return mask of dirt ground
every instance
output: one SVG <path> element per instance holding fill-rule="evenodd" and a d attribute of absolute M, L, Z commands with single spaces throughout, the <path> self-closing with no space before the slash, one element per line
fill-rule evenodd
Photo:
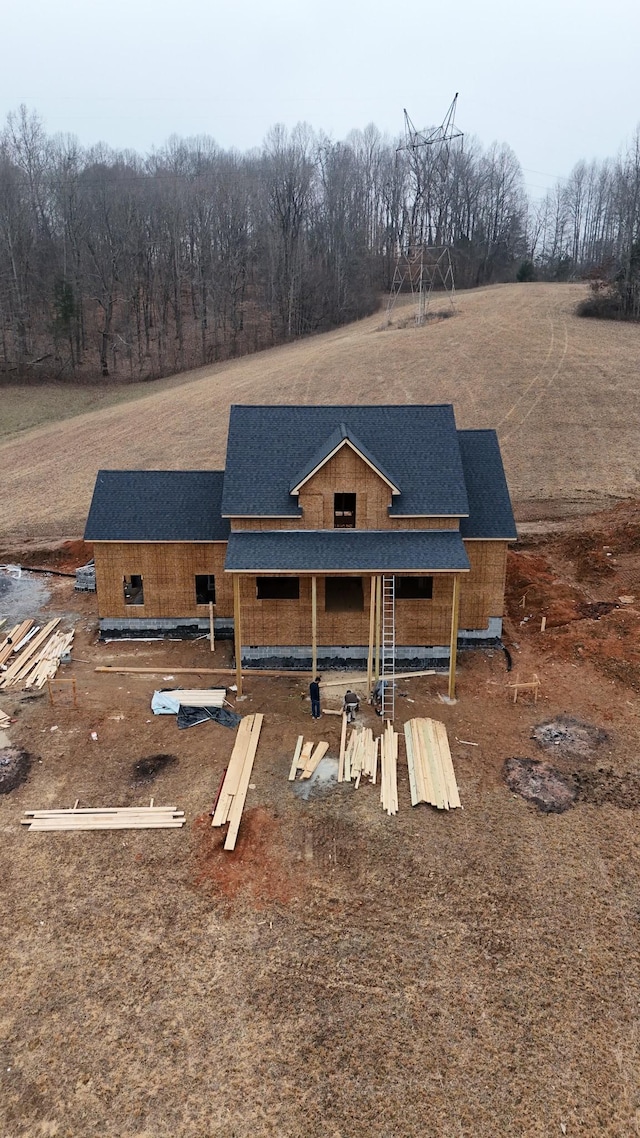
<path fill-rule="evenodd" d="M 15 434 L 21 421 L 26 427 L 35 421 L 28 402 L 29 394 L 42 415 L 43 393 L 9 388 L 2 392 L 2 419 L 15 436 L 0 444 L 3 496 L 0 537 L 57 538 L 82 534 L 98 468 L 221 468 L 224 463 L 229 404 L 246 402 L 453 403 L 460 428 L 497 428 L 518 519 L 564 517 L 570 512 L 587 512 L 640 493 L 637 439 L 640 425 L 640 389 L 637 382 L 639 326 L 580 319 L 573 312 L 586 284 L 540 284 L 498 286 L 458 293 L 456 317 L 427 325 L 385 329 L 383 312 L 336 331 L 161 382 L 137 399 L 59 420 L 74 409 L 72 389 L 65 411 L 60 393 L 49 402 L 54 423 Z M 87 406 L 82 388 L 75 409 Z"/>
<path fill-rule="evenodd" d="M 75 594 L 69 578 L 47 577 L 48 608 L 77 628 L 70 673 L 77 678 L 80 708 L 49 707 L 47 698 L 0 692 L 0 708 L 13 717 L 10 742 L 33 756 L 27 781 L 0 798 L 2 979 L 0 994 L 0 1133 L 7 1138 L 204 1138 L 306 1138 L 603 1135 L 621 1138 L 640 1133 L 640 814 L 638 683 L 638 505 L 630 504 L 548 536 L 532 535 L 510 559 L 505 637 L 513 668 L 502 651 L 461 653 L 456 705 L 443 704 L 444 676 L 401 681 L 397 727 L 413 715 L 437 716 L 447 725 L 463 809 L 446 813 L 410 803 L 404 748 L 400 748 L 398 816 L 386 817 L 371 786 L 321 785 L 305 799 L 286 779 L 297 735 L 326 740 L 337 755 L 340 718 L 311 719 L 304 679 L 249 676 L 239 712 L 264 711 L 265 720 L 237 848 L 228 855 L 208 816 L 235 734 L 212 722 L 179 732 L 172 717 L 150 714 L 153 686 L 168 686 L 176 666 L 212 666 L 207 642 L 96 643 L 95 597 Z M 18 822 L 25 808 L 142 804 L 151 797 L 186 811 L 187 825 L 182 831 L 52 834 L 26 834 Z M 542 812 L 506 786 L 505 763 L 512 758 L 543 761 L 578 788 L 575 803 L 562 814 Z M 514 706 L 507 681 L 537 672 L 542 684 L 539 703 L 522 696 Z M 159 666 L 158 676 L 96 675 L 96 664 Z M 586 726 L 572 751 L 548 725 L 570 720 Z M 176 756 L 156 771 L 134 766 L 157 755 Z M 57 568 L 86 552 L 80 548 L 56 554 Z M 219 643 L 214 661 L 228 665 L 230 645 Z M 381 725 L 365 704 L 360 721 Z M 188 676 L 189 685 L 211 683 L 207 677 Z"/>

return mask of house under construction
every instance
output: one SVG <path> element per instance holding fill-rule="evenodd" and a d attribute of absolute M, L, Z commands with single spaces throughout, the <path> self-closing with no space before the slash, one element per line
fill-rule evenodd
<path fill-rule="evenodd" d="M 501 637 L 507 546 L 517 535 L 497 438 L 493 430 L 457 430 L 452 406 L 232 406 L 224 471 L 99 471 L 84 537 L 93 543 L 101 635 L 189 635 L 209 629 L 210 604 L 214 606 L 216 635 L 234 636 L 237 656 L 243 667 L 318 669 L 365 666 L 376 655 L 383 675 L 402 669 L 450 666 L 450 695 L 455 662 L 454 646 L 494 645 Z"/>

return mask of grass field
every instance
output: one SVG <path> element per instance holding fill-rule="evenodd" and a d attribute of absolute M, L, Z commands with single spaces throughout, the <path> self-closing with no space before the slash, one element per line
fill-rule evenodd
<path fill-rule="evenodd" d="M 640 387 L 637 382 L 640 327 L 579 319 L 572 313 L 584 285 L 531 284 L 498 286 L 458 294 L 457 316 L 428 326 L 384 329 L 381 314 L 334 332 L 167 380 L 133 400 L 125 387 L 107 397 L 127 401 L 69 417 L 75 396 L 58 394 L 50 408 L 57 421 L 15 434 L 21 422 L 15 401 L 25 396 L 12 388 L 3 393 L 3 415 L 14 435 L 0 445 L 3 497 L 0 533 L 3 537 L 57 537 L 81 534 L 98 468 L 215 468 L 223 466 L 229 405 L 234 402 L 319 402 L 372 403 L 453 402 L 459 427 L 497 427 L 512 493 L 520 519 L 586 511 L 640 491 Z M 42 414 L 42 392 L 34 388 L 25 400 L 25 423 L 33 422 L 32 398 Z"/>

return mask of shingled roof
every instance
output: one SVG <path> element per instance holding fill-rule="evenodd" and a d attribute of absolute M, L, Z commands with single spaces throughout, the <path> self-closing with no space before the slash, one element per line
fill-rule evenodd
<path fill-rule="evenodd" d="M 89 541 L 225 541 L 229 534 L 229 522 L 220 515 L 224 471 L 144 471 L 102 470 L 98 473 L 84 536 Z"/>
<path fill-rule="evenodd" d="M 222 507 L 224 516 L 300 516 L 300 507 L 291 490 L 325 451 L 328 441 L 344 430 L 358 440 L 364 454 L 376 457 L 370 460 L 400 491 L 393 499 L 390 515 L 467 516 L 469 507 L 452 405 L 298 406 L 257 406 L 231 407 Z"/>
<path fill-rule="evenodd" d="M 469 501 L 469 517 L 461 519 L 460 530 L 463 538 L 517 540 L 517 532 L 497 436 L 495 430 L 460 430 L 458 436 Z"/>
<path fill-rule="evenodd" d="M 231 532 L 229 539 L 225 566 L 226 570 L 264 573 L 277 572 L 307 573 L 315 571 L 331 573 L 352 572 L 464 571 L 469 569 L 469 562 L 459 530 L 405 531 L 332 530 L 328 531 L 279 530 Z"/>

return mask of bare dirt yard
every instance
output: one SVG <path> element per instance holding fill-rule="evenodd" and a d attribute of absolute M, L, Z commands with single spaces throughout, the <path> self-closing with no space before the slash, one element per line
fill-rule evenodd
<path fill-rule="evenodd" d="M 445 677 L 415 678 L 399 684 L 396 729 L 416 714 L 440 718 L 447 726 L 463 809 L 446 813 L 410 804 L 406 759 L 400 743 L 398 816 L 383 815 L 376 788 L 317 780 L 306 796 L 287 777 L 297 735 L 329 741 L 329 761 L 337 757 L 340 719 L 311 720 L 305 678 L 248 676 L 239 713 L 264 712 L 265 720 L 236 851 L 227 854 L 209 816 L 235 733 L 213 722 L 179 731 L 173 717 L 151 715 L 153 687 L 211 685 L 205 674 L 171 678 L 176 667 L 211 667 L 207 641 L 98 644 L 95 597 L 74 593 L 71 577 L 27 575 L 19 590 L 0 579 L 0 615 L 58 615 L 77 632 L 71 662 L 61 673 L 76 677 L 80 708 L 49 705 L 47 696 L 0 690 L 0 707 L 12 720 L 0 744 L 0 945 L 0 1138 L 499 1138 L 503 1135 L 627 1138 L 640 1134 L 640 533 L 637 366 L 640 329 L 577 319 L 572 311 L 584 285 L 501 286 L 460 295 L 455 319 L 383 330 L 381 316 L 311 340 L 166 381 L 95 411 L 59 391 L 44 411 L 40 393 L 2 392 L 0 559 L 71 573 L 91 552 L 79 539 L 98 467 L 221 467 L 230 402 L 453 402 L 460 427 L 497 426 L 524 539 L 509 557 L 504 641 L 507 651 L 460 653 L 457 704 L 444 705 Z M 142 804 L 183 808 L 188 824 L 180 831 L 29 834 L 19 825 L 24 809 Z M 541 678 L 540 701 L 522 696 L 514 706 L 510 680 Z M 96 674 L 101 664 L 158 667 L 154 676 Z M 231 645 L 219 642 L 212 663 L 228 667 Z M 359 721 L 380 729 L 371 708 L 363 702 Z M 343 688 L 335 687 L 324 705 L 338 707 Z"/>
<path fill-rule="evenodd" d="M 239 712 L 264 711 L 265 720 L 236 852 L 226 854 L 208 816 L 235 733 L 211 722 L 179 732 L 173 717 L 150 714 L 153 687 L 171 686 L 174 667 L 212 665 L 207 641 L 97 644 L 94 597 L 74 594 L 69 578 L 48 577 L 38 603 L 77 628 L 73 658 L 80 708 L 49 707 L 47 697 L 0 691 L 0 708 L 12 716 L 9 741 L 32 758 L 25 781 L 0 797 L 3 983 L 0 992 L 0 1133 L 7 1138 L 202 1138 L 206 1136 L 302 1138 L 599 1135 L 621 1138 L 640 1133 L 640 722 L 637 695 L 640 685 L 640 508 L 631 502 L 547 536 L 533 535 L 510 558 L 505 639 L 514 666 L 509 674 L 504 651 L 461 653 L 457 704 L 443 705 L 444 676 L 401 682 L 396 727 L 417 714 L 445 721 L 464 809 L 447 813 L 411 804 L 402 744 L 397 817 L 383 815 L 375 787 L 319 783 L 306 798 L 286 779 L 297 735 L 327 740 L 336 758 L 340 718 L 311 720 L 305 679 L 248 676 Z M 29 834 L 19 824 L 25 808 L 143 804 L 151 798 L 186 810 L 187 826 L 181 831 Z M 561 813 L 540 808 L 521 793 L 543 781 L 541 765 L 572 793 Z M 543 684 L 538 704 L 523 696 L 514 706 L 507 681 L 537 672 Z M 157 676 L 96 674 L 96 664 L 158 667 Z M 58 549 L 52 563 L 59 569 L 83 557 L 82 546 Z M 515 790 L 506 784 L 513 759 L 527 762 Z M 216 646 L 215 664 L 229 665 L 229 644 Z M 380 722 L 364 704 L 359 719 L 377 729 Z M 324 706 L 337 706 L 343 689 L 338 686 Z M 209 685 L 210 677 L 193 675 L 188 685 Z"/>
<path fill-rule="evenodd" d="M 456 317 L 419 327 L 402 317 L 407 326 L 384 328 L 384 313 L 330 333 L 148 386 L 149 394 L 133 399 L 127 387 L 107 395 L 127 402 L 61 419 L 85 406 L 86 391 L 60 393 L 49 401 L 54 423 L 17 433 L 21 422 L 29 426 L 42 415 L 42 392 L 3 389 L 0 420 L 13 435 L 0 444 L 0 466 L 3 487 L 0 536 L 7 538 L 78 536 L 83 528 L 98 468 L 222 468 L 224 461 L 229 405 L 234 402 L 453 403 L 459 427 L 497 427 L 518 519 L 522 520 L 584 512 L 639 493 L 640 387 L 637 382 L 640 327 L 577 318 L 573 311 L 586 285 L 527 284 L 497 286 L 458 294 Z"/>

